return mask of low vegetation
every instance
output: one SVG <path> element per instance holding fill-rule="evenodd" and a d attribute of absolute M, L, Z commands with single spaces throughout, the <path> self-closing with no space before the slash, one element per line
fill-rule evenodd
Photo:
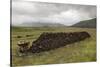
<path fill-rule="evenodd" d="M 68 63 L 85 62 L 89 62 L 96 61 L 96 29 L 94 28 L 82 28 L 66 27 L 51 27 L 53 28 L 47 27 L 32 27 L 34 28 L 30 27 L 12 27 L 11 43 L 12 55 L 11 53 L 12 57 L 12 65 L 15 66 L 33 65 L 49 64 L 53 64 Z M 81 31 L 85 31 L 89 33 L 91 37 L 86 39 L 82 41 L 73 43 L 60 48 L 56 48 L 58 49 L 42 52 L 40 53 L 30 54 L 27 56 L 18 56 L 17 53 L 18 52 L 17 49 L 18 48 L 17 43 L 20 40 L 25 40 L 30 42 L 30 46 L 31 46 L 33 41 L 34 41 L 39 37 L 41 33 L 46 32 L 79 32 Z M 21 36 L 21 38 L 17 38 L 17 36 Z M 31 36 L 25 36 L 27 35 L 33 35 Z"/>

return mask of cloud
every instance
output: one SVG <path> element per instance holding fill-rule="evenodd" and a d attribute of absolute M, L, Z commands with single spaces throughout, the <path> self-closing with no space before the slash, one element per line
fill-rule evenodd
<path fill-rule="evenodd" d="M 25 1 L 20 1 L 14 0 L 12 3 L 12 23 L 13 25 L 17 25 L 23 23 L 25 23 L 34 22 L 32 23 L 37 22 L 42 22 L 49 23 L 47 22 L 56 23 L 61 23 L 67 25 L 71 25 L 76 23 L 80 21 L 90 19 L 96 17 L 96 6 L 84 5 L 80 5 L 68 4 L 52 3 L 37 2 Z"/>

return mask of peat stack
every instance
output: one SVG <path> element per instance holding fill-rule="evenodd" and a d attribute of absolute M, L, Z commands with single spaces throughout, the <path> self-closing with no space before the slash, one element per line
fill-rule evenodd
<path fill-rule="evenodd" d="M 28 49 L 29 42 L 26 42 L 22 40 L 23 41 L 18 41 L 17 45 L 20 47 L 18 49 L 20 53 L 27 53 L 29 48 Z"/>
<path fill-rule="evenodd" d="M 42 33 L 39 38 L 35 41 L 33 41 L 32 45 L 29 49 L 30 52 L 34 53 L 38 53 L 44 51 L 46 51 L 61 47 L 71 43 L 77 42 L 85 39 L 90 37 L 89 33 L 82 31 L 84 32 L 77 32 L 63 33 L 64 32 L 56 33 Z"/>

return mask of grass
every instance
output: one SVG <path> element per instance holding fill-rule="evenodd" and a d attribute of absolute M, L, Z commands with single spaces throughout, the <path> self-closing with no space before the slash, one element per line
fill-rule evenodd
<path fill-rule="evenodd" d="M 94 28 L 76 28 L 66 27 L 56 28 L 58 27 L 53 28 L 45 27 L 47 28 L 41 27 L 43 28 L 31 28 L 25 27 L 27 28 L 20 27 L 22 28 L 18 27 L 13 27 L 11 32 L 12 34 L 11 42 L 12 44 L 11 48 L 12 50 L 12 65 L 15 66 L 33 65 L 51 64 L 69 63 L 84 62 L 89 62 L 96 61 L 96 29 Z M 57 49 L 48 51 L 35 54 L 31 54 L 27 56 L 17 56 L 16 52 L 17 50 L 17 41 L 22 40 L 23 40 L 23 39 L 31 42 L 35 40 L 39 37 L 41 33 L 46 32 L 77 32 L 80 31 L 87 31 L 91 36 L 91 38 L 86 39 L 83 41 L 78 42 L 71 44 L 65 46 Z M 31 37 L 26 37 L 27 34 L 32 35 Z M 17 38 L 17 36 L 22 36 L 22 38 Z M 30 45 L 31 47 L 31 44 Z"/>

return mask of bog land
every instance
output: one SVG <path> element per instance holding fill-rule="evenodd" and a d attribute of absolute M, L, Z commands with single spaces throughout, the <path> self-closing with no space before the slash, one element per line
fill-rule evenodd
<path fill-rule="evenodd" d="M 91 62 L 96 61 L 96 29 L 94 28 L 84 28 L 68 27 L 12 27 L 11 30 L 11 44 L 12 54 L 11 52 L 12 58 L 12 66 L 18 66 L 31 65 L 35 65 L 50 64 L 56 64 L 69 63 L 84 62 Z M 30 42 L 30 46 L 31 46 L 33 41 L 37 39 L 43 32 L 81 32 L 79 31 L 84 31 L 88 32 L 91 36 L 91 37 L 79 42 L 77 42 L 67 45 L 63 47 L 52 50 L 39 53 L 31 54 L 30 54 L 27 56 L 18 56 L 17 53 L 18 48 L 17 43 L 20 40 L 25 40 Z"/>

